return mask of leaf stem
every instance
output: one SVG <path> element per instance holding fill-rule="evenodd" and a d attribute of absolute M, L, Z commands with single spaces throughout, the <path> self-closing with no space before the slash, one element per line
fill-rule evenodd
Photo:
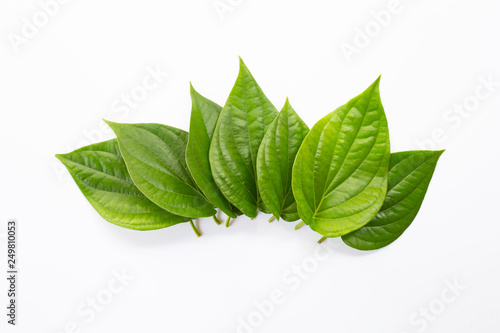
<path fill-rule="evenodd" d="M 217 217 L 215 213 L 212 217 L 213 217 L 213 219 L 218 226 L 219 224 L 220 226 L 221 222 Z"/>
<path fill-rule="evenodd" d="M 324 236 L 316 242 L 319 244 L 320 244 L 325 240 L 328 238 L 325 236 Z"/>
<path fill-rule="evenodd" d="M 192 220 L 189 221 L 191 226 L 193 230 L 197 236 L 198 237 L 202 236 L 201 235 L 201 234 L 194 224 Z"/>
<path fill-rule="evenodd" d="M 297 230 L 306 224 L 302 221 L 295 226 L 295 230 Z"/>
<path fill-rule="evenodd" d="M 229 215 L 226 220 L 225 226 L 228 227 L 230 226 L 231 217 L 230 219 Z"/>
<path fill-rule="evenodd" d="M 269 220 L 269 222 L 270 224 L 273 220 L 274 222 L 275 216 L 272 216 Z"/>

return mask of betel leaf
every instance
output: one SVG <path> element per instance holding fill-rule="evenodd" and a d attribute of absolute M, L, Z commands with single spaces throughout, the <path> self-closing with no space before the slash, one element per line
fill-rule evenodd
<path fill-rule="evenodd" d="M 213 207 L 205 198 L 193 180 L 187 168 L 185 155 L 188 136 L 187 132 L 170 126 L 158 124 L 124 124 L 107 121 L 109 125 L 116 135 L 121 153 L 133 181 L 142 193 L 159 206 L 171 213 L 192 218 L 212 216 L 216 213 Z"/>
<path fill-rule="evenodd" d="M 230 204 L 219 189 L 216 184 L 211 171 L 209 159 L 209 154 L 210 144 L 213 132 L 222 107 L 208 99 L 200 95 L 191 84 L 190 88 L 192 105 L 189 134 L 186 153 L 186 161 L 190 172 L 194 180 L 205 196 L 212 204 L 220 209 L 229 216 L 235 219 L 236 215 L 232 210 Z"/>
<path fill-rule="evenodd" d="M 439 158 L 444 151 L 405 151 L 391 154 L 388 178 L 388 192 L 381 209 L 375 217 L 367 224 L 361 228 L 341 237 L 347 245 L 360 250 L 372 250 L 381 248 L 388 245 L 394 241 L 411 225 L 421 206 Z"/>
<path fill-rule="evenodd" d="M 266 97 L 240 57 L 240 69 L 238 77 L 227 101 L 220 114 L 212 139 L 209 156 L 213 176 L 218 186 L 228 201 L 244 214 L 252 218 L 256 216 L 260 201 L 256 177 L 256 160 L 259 147 L 267 129 L 277 115 L 277 111 L 270 101 Z"/>
<path fill-rule="evenodd" d="M 295 221 L 299 219 L 297 208 L 293 194 L 291 185 L 292 171 L 293 164 L 298 150 L 309 130 L 307 126 L 294 110 L 287 99 L 285 105 L 269 127 L 260 146 L 257 159 L 257 175 L 260 194 L 263 202 L 271 212 L 278 220 L 281 216 L 285 221 Z"/>
<path fill-rule="evenodd" d="M 299 150 L 293 167 L 292 182 L 293 192 L 296 199 L 300 218 L 315 231 L 327 237 L 338 237 L 360 228 L 371 220 L 380 209 L 386 195 L 388 166 L 390 157 L 390 146 L 387 120 L 380 100 L 378 79 L 362 93 L 317 122 L 305 138 Z"/>
<path fill-rule="evenodd" d="M 172 214 L 164 210 L 145 197 L 133 183 L 120 153 L 116 139 L 90 145 L 66 154 L 55 155 L 67 168 L 81 191 L 95 209 L 105 220 L 122 227 L 138 230 L 150 230 L 168 227 L 183 222 L 188 222 L 189 218 Z"/>

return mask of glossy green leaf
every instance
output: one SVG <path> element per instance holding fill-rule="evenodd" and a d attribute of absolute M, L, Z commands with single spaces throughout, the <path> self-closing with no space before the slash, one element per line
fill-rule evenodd
<path fill-rule="evenodd" d="M 293 194 L 291 184 L 293 164 L 298 151 L 303 141 L 309 130 L 307 126 L 297 114 L 291 106 L 287 98 L 285 105 L 268 129 L 260 146 L 257 159 L 257 175 L 260 194 L 263 202 L 274 216 L 278 219 L 281 217 L 287 221 L 295 221 L 299 219 L 297 208 Z"/>
<path fill-rule="evenodd" d="M 341 237 L 347 245 L 360 250 L 372 250 L 381 248 L 388 245 L 397 239 L 410 226 L 417 214 L 421 206 L 439 158 L 444 151 L 408 151 L 404 152 L 392 153 L 390 161 L 390 168 L 388 176 L 388 192 L 381 209 L 375 217 L 367 224 L 361 228 Z"/>
<path fill-rule="evenodd" d="M 161 124 L 122 124 L 107 121 L 109 125 L 116 134 L 120 150 L 129 172 L 133 181 L 140 191 L 152 201 L 164 209 L 174 214 L 194 218 L 211 216 L 216 213 L 213 207 L 205 198 L 193 180 L 187 167 L 185 155 L 188 137 L 188 133 L 182 130 Z"/>
<path fill-rule="evenodd" d="M 186 161 L 190 172 L 194 180 L 205 196 L 212 204 L 220 209 L 229 216 L 235 219 L 236 215 L 232 210 L 230 204 L 219 189 L 212 175 L 209 159 L 209 152 L 211 139 L 222 107 L 202 96 L 191 86 L 191 93 L 192 105 L 189 136 L 186 153 Z"/>
<path fill-rule="evenodd" d="M 100 215 L 106 220 L 121 227 L 138 230 L 150 230 L 168 227 L 183 222 L 188 222 L 189 218 L 172 214 L 164 210 L 145 197 L 133 183 L 120 153 L 116 139 L 87 146 L 66 154 L 59 154 L 55 156 L 65 165 L 83 194 Z"/>
<path fill-rule="evenodd" d="M 217 184 L 223 194 L 228 200 L 232 204 L 244 214 L 252 218 L 256 216 L 260 201 L 256 177 L 256 162 L 258 150 L 261 142 L 268 127 L 277 115 L 276 109 L 267 98 L 241 59 L 240 60 L 240 72 L 228 99 L 220 114 L 212 139 L 209 156 L 212 173 Z"/>
<path fill-rule="evenodd" d="M 304 222 L 317 232 L 327 237 L 338 237 L 360 228 L 371 220 L 380 209 L 387 191 L 387 177 L 390 152 L 388 125 L 379 95 L 379 78 L 366 90 L 316 123 L 306 137 L 297 155 L 293 168 L 292 185 L 300 216 Z"/>

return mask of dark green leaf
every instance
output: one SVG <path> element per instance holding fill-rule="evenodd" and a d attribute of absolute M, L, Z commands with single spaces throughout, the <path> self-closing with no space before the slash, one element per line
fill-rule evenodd
<path fill-rule="evenodd" d="M 216 213 L 213 207 L 205 198 L 193 180 L 187 167 L 185 154 L 188 137 L 188 133 L 179 129 L 159 124 L 120 124 L 107 121 L 117 136 L 119 147 L 133 181 L 140 191 L 152 201 L 164 209 L 174 214 L 194 218 L 211 216 Z"/>
<path fill-rule="evenodd" d="M 217 185 L 228 201 L 246 215 L 253 218 L 257 215 L 257 211 L 260 201 L 256 177 L 256 162 L 258 150 L 261 142 L 268 127 L 272 122 L 277 114 L 276 109 L 267 98 L 241 59 L 240 60 L 240 72 L 226 104 L 220 114 L 213 136 L 209 155 L 212 172 Z"/>
<path fill-rule="evenodd" d="M 126 166 L 119 151 L 117 141 L 115 139 L 84 147 L 67 154 L 61 154 L 55 155 L 67 168 L 80 189 L 91 204 L 102 217 L 112 223 L 122 227 L 138 230 L 150 230 L 163 228 L 183 222 L 188 222 L 189 218 L 172 214 L 164 210 L 145 197 L 133 183 L 127 171 Z"/>
<path fill-rule="evenodd" d="M 379 77 L 367 90 L 316 123 L 305 139 L 298 153 L 293 167 L 292 184 L 300 216 L 304 222 L 317 232 L 327 237 L 338 237 L 360 228 L 371 220 L 380 209 L 387 191 L 387 177 L 390 152 L 388 125 L 379 95 Z"/>
<path fill-rule="evenodd" d="M 186 153 L 186 161 L 192 176 L 198 186 L 202 191 L 207 199 L 215 206 L 221 209 L 228 216 L 235 218 L 236 214 L 232 210 L 230 204 L 218 188 L 212 175 L 209 159 L 209 152 L 211 139 L 222 107 L 202 96 L 191 86 L 191 92 L 192 106 L 189 136 Z"/>
<path fill-rule="evenodd" d="M 287 98 L 285 105 L 268 129 L 259 149 L 257 160 L 257 175 L 260 194 L 263 202 L 271 212 L 278 220 L 281 216 L 285 221 L 295 221 L 299 219 L 291 184 L 292 170 L 293 164 L 299 148 L 303 141 L 309 130 L 307 126 L 292 108 Z"/>
<path fill-rule="evenodd" d="M 360 250 L 372 250 L 381 248 L 388 245 L 397 239 L 409 226 L 416 216 L 421 206 L 436 166 L 438 160 L 443 151 L 408 151 L 391 154 L 390 167 L 388 178 L 388 192 L 381 209 L 375 217 L 367 224 L 361 228 L 341 237 L 347 245 Z"/>

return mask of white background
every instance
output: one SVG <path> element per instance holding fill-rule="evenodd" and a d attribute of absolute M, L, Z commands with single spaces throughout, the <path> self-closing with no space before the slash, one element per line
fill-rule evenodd
<path fill-rule="evenodd" d="M 389 0 L 337 1 L 309 1 L 221 0 L 233 10 L 218 14 L 213 0 L 181 1 L 76 1 L 60 4 L 57 12 L 45 22 L 39 1 L 3 0 L 0 5 L 0 143 L 1 266 L 5 272 L 5 234 L 7 218 L 19 219 L 19 300 L 18 327 L 6 325 L 6 281 L 0 273 L 1 332 L 237 332 L 240 320 L 253 324 L 238 332 L 462 332 L 500 332 L 500 265 L 498 172 L 500 159 L 499 136 L 500 80 L 499 5 L 496 1 L 403 0 L 382 28 L 371 13 L 392 8 Z M 421 211 L 408 231 L 389 247 L 369 253 L 353 250 L 334 238 L 323 243 L 334 251 L 319 262 L 314 256 L 319 236 L 306 227 L 296 232 L 288 222 L 268 223 L 264 213 L 252 221 L 239 217 L 230 228 L 215 225 L 210 218 L 198 221 L 203 236 L 197 239 L 187 223 L 152 232 L 128 231 L 105 222 L 90 206 L 53 154 L 71 151 L 83 144 L 114 137 L 103 130 L 101 118 L 122 122 L 160 122 L 188 130 L 190 109 L 189 82 L 201 93 L 223 105 L 237 75 L 240 54 L 269 98 L 279 110 L 287 97 L 309 126 L 359 93 L 382 74 L 381 92 L 390 127 L 392 151 L 429 148 L 446 150 L 439 163 Z M 169 73 L 135 108 L 117 110 L 122 95 L 136 91 L 151 68 Z M 122 269 L 133 278 L 93 317 L 77 313 L 93 298 L 109 296 L 106 287 Z M 268 304 L 271 292 L 282 291 L 282 301 L 263 315 L 254 302 Z M 37 17 L 38 31 L 23 37 L 24 18 L 31 22 Z M 290 269 L 304 266 L 311 273 L 299 279 Z M 348 44 L 358 49 L 348 58 L 341 49 Z M 368 40 L 355 35 L 370 28 Z M 14 35 L 26 38 L 17 46 L 12 41 Z M 457 283 L 462 288 L 454 293 L 447 285 Z M 418 313 L 430 307 L 428 320 Z M 488 90 L 484 80 L 497 82 Z M 454 106 L 463 107 L 463 114 L 456 113 Z"/>

